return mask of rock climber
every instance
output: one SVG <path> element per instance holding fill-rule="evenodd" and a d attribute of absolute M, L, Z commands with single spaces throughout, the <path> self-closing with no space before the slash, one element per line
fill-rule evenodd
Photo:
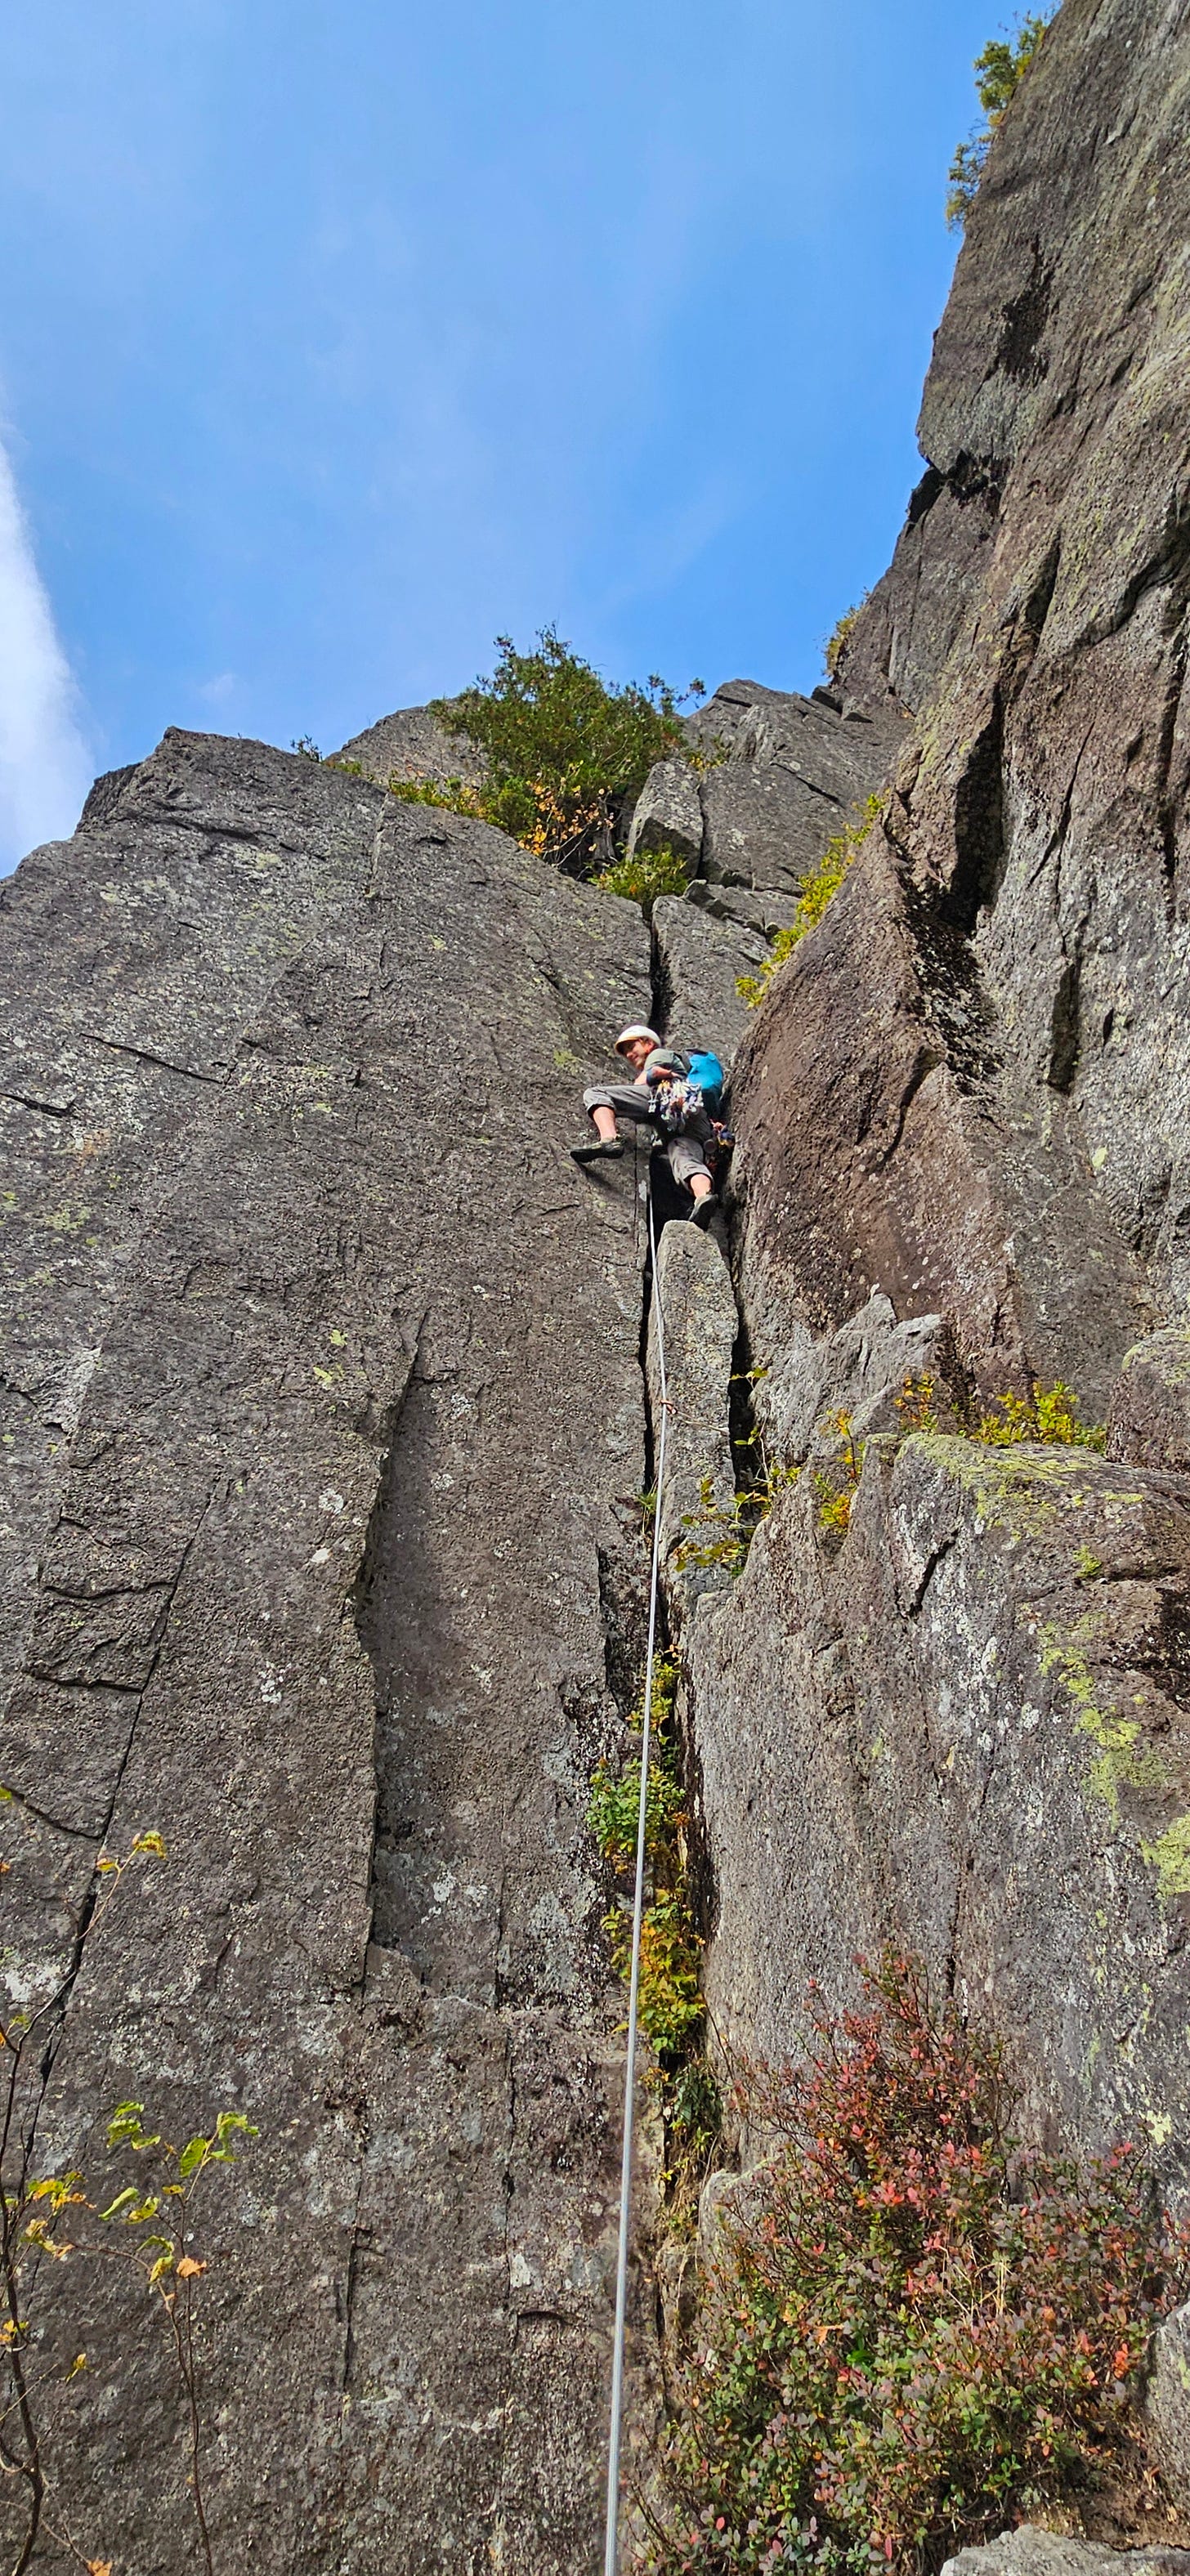
<path fill-rule="evenodd" d="M 700 1099 L 688 1108 L 682 1107 L 680 1087 L 690 1072 L 689 1059 L 663 1046 L 657 1032 L 643 1023 L 626 1026 L 615 1040 L 615 1053 L 631 1068 L 633 1080 L 587 1088 L 582 1100 L 596 1130 L 595 1140 L 570 1148 L 574 1160 L 582 1166 L 622 1156 L 624 1148 L 617 1131 L 618 1117 L 651 1127 L 665 1139 L 667 1157 L 675 1182 L 694 1196 L 693 1222 L 704 1229 L 718 1203 L 707 1153 L 714 1145 L 714 1128 Z M 676 1102 L 680 1125 L 668 1125 L 676 1110 L 663 1105 Z"/>

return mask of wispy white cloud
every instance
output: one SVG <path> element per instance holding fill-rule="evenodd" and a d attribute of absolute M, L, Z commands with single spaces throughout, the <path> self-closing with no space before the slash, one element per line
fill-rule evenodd
<path fill-rule="evenodd" d="M 49 599 L 37 568 L 9 457 L 0 446 L 0 873 L 9 870 L 32 846 L 72 833 L 94 769 L 80 726 L 77 689 L 56 630 Z"/>

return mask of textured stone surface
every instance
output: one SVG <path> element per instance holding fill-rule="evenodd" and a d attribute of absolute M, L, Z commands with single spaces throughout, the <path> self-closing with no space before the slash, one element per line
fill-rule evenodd
<path fill-rule="evenodd" d="M 1035 2526 L 1023 2525 L 982 2546 L 966 2548 L 945 2561 L 941 2576 L 1190 2576 L 1190 2549 L 1156 2546 L 1124 2551 L 1055 2534 Z"/>
<path fill-rule="evenodd" d="M 650 1316 L 648 1383 L 657 1458 L 663 1398 L 658 1306 L 663 1319 L 667 1417 L 665 1472 L 658 1485 L 657 1503 L 661 1534 L 660 1559 L 671 1609 L 679 1621 L 699 1595 L 722 1587 L 728 1578 L 722 1566 L 675 1562 L 684 1546 L 703 1547 L 731 1534 L 732 1523 L 708 1520 L 707 1512 L 730 1513 L 736 1489 L 729 1438 L 729 1389 L 738 1319 L 728 1271 L 714 1237 L 690 1223 L 678 1221 L 665 1225 L 658 1248 L 656 1289 Z"/>
<path fill-rule="evenodd" d="M 712 919 L 760 932 L 768 939 L 773 932 L 791 924 L 799 908 L 797 896 L 766 888 L 750 889 L 723 886 L 701 877 L 692 880 L 685 898 Z"/>
<path fill-rule="evenodd" d="M 734 1266 L 759 1415 L 780 1457 L 807 1461 L 797 1487 L 779 1496 L 736 1585 L 696 1602 L 683 1632 L 687 1708 L 707 1863 L 708 1989 L 716 2026 L 737 2050 L 796 2055 L 809 1978 L 835 2008 L 856 2000 L 854 1957 L 890 1937 L 924 1955 L 933 1983 L 1003 2039 L 1027 2134 L 1087 2151 L 1139 2133 L 1172 2195 L 1190 2185 L 1187 1936 L 1190 1925 L 1190 1457 L 1181 1384 L 1190 1293 L 1187 804 L 1188 407 L 1190 26 L 1184 6 L 1066 0 L 996 140 L 936 347 L 921 420 L 927 467 L 890 572 L 859 619 L 842 674 L 842 705 L 882 724 L 911 708 L 888 808 L 821 923 L 777 975 L 734 1068 Z M 997 1451 L 952 1435 L 965 1409 L 998 1392 L 1062 1377 L 1111 1431 L 1112 1458 L 1065 1449 Z M 955 2562 L 1051 2575 L 1159 2563 L 1021 2533 Z M 1186 2503 L 1183 2324 L 1161 2339 L 1152 2423 L 1175 2501 Z M 899 1437 L 895 1372 L 902 1353 L 938 1383 L 944 1429 Z M 845 1535 L 823 1526 L 822 1504 L 849 1476 L 832 1412 L 842 1405 L 867 1443 Z M 740 811 L 739 876 L 773 865 L 767 821 Z M 724 807 L 743 778 L 753 716 L 734 705 Z"/>
<path fill-rule="evenodd" d="M 895 853 L 877 825 L 824 918 L 780 970 L 741 1048 L 732 1088 L 738 1140 L 736 1176 L 746 1207 L 740 1284 L 758 1356 L 767 1358 L 801 1319 L 819 1332 L 834 1325 L 879 1285 L 903 1316 L 940 1311 L 952 1322 L 964 1372 L 987 1394 L 1036 1375 L 1073 1384 L 1092 1418 L 1102 1419 L 1125 1350 L 1152 1326 L 1158 1288 L 1114 1222 L 1113 1207 L 1074 1104 L 1049 1086 L 1021 1087 L 1019 1060 L 988 1038 L 987 1006 L 962 940 L 923 921 L 900 879 Z"/>
<path fill-rule="evenodd" d="M 1152 2438 L 1171 2492 L 1183 2501 L 1190 2499 L 1190 2306 L 1183 2305 L 1161 2323 L 1152 2341 L 1150 2374 L 1146 2395 L 1146 2413 Z"/>
<path fill-rule="evenodd" d="M 412 780 L 423 779 L 440 785 L 456 778 L 470 784 L 480 784 L 485 774 L 484 754 L 464 735 L 449 732 L 426 707 L 399 710 L 345 743 L 334 756 L 336 760 L 357 762 L 364 775 L 383 786 L 391 775 Z"/>
<path fill-rule="evenodd" d="M 169 2134 L 239 2106 L 262 2134 L 210 2193 L 202 2334 L 208 2502 L 219 2563 L 350 2571 L 597 2565 L 620 2056 L 583 1805 L 591 1761 L 617 1739 L 608 1660 L 628 1691 L 639 1550 L 623 1533 L 643 1477 L 638 1223 L 629 1173 L 590 1187 L 564 1154 L 576 1090 L 598 1065 L 608 1025 L 648 1007 L 647 938 L 634 908 L 564 882 L 484 826 L 388 800 L 358 779 L 257 746 L 176 734 L 103 800 L 103 823 L 28 860 L 0 897 L 10 1198 L 4 1232 L 7 1678 L 2 1750 L 7 1974 L 37 1995 L 69 1956 L 99 1846 L 156 1826 L 171 1855 L 121 1898 L 71 1992 L 42 2117 L 41 2152 L 100 2170 L 99 2122 L 116 2098 L 141 2097 Z M 94 2365 L 52 2450 L 62 2509 L 93 2555 L 168 2569 L 193 2563 L 180 2412 L 162 2351 L 123 2317 L 109 2274 L 73 2275 L 62 2330 Z"/>
<path fill-rule="evenodd" d="M 700 741 L 721 745 L 729 757 L 702 773 L 700 784 L 705 824 L 701 871 L 711 882 L 795 894 L 827 843 L 889 774 L 901 728 L 882 713 L 847 721 L 832 703 L 766 690 L 748 682 L 731 682 L 717 692 L 691 724 Z"/>
<path fill-rule="evenodd" d="M 890 1299 L 875 1290 L 863 1307 L 830 1337 L 818 1337 L 797 1323 L 760 1366 L 764 1373 L 755 1386 L 754 1409 L 773 1458 L 783 1465 L 803 1463 L 830 1416 L 843 1408 L 854 1418 L 860 1436 L 905 1428 L 896 1403 L 908 1381 L 925 1398 L 925 1381 L 929 1382 L 929 1410 L 947 1427 L 953 1427 L 948 1375 L 952 1363 L 948 1330 L 939 1315 L 925 1315 L 899 1325 Z"/>
<path fill-rule="evenodd" d="M 652 908 L 658 985 L 662 1001 L 666 1033 L 678 1047 L 705 1046 L 716 1052 L 728 1071 L 750 1020 L 749 1008 L 738 992 L 738 978 L 755 975 L 768 954 L 768 942 L 755 931 L 714 920 L 682 898 L 662 897 Z"/>
<path fill-rule="evenodd" d="M 1109 1452 L 1113 1457 L 1183 1473 L 1190 1472 L 1190 1331 L 1173 1329 L 1153 1335 L 1126 1353 L 1109 1412 Z"/>
<path fill-rule="evenodd" d="M 887 1936 L 921 1952 L 936 1983 L 1002 2036 L 1031 2131 L 1098 2147 L 1141 2126 L 1169 2177 L 1190 2170 L 1190 2105 L 1185 1948 L 1190 1911 L 1190 1487 L 1074 1451 L 988 1448 L 939 1433 L 870 1441 L 843 1542 L 822 1529 L 818 1481 L 810 1470 L 776 1503 L 731 1591 L 696 1606 L 686 1647 L 716 1911 L 707 1986 L 718 2023 L 737 2046 L 783 2057 L 798 2045 L 806 1983 L 817 1977 L 829 2005 L 854 1999 L 856 1951 L 872 1955 Z"/>
<path fill-rule="evenodd" d="M 688 859 L 694 869 L 702 853 L 703 821 L 697 774 L 685 760 L 668 760 L 656 764 L 650 772 L 634 808 L 627 843 L 628 856 L 669 847 Z"/>
<path fill-rule="evenodd" d="M 863 886 L 790 970 L 777 1011 L 808 1025 L 787 1066 L 811 1120 L 835 1128 L 831 1175 L 810 1216 L 835 1261 L 879 1279 L 904 1311 L 918 1293 L 945 1307 L 962 1300 L 971 1367 L 1063 1373 L 1099 1401 L 1114 1366 L 1138 1334 L 1137 1291 L 1173 1317 L 1185 1311 L 1190 1087 L 1186 889 L 1186 530 L 1184 488 L 1190 457 L 1184 375 L 1190 287 L 1184 256 L 1190 51 L 1183 8 L 1125 0 L 1067 0 L 997 137 L 936 342 L 919 428 L 929 466 L 892 570 L 859 622 L 843 673 L 846 702 L 879 714 L 891 689 L 914 704 L 917 740 L 902 758 L 887 847 L 873 851 Z M 826 971 L 839 1002 L 823 1076 L 815 982 Z M 987 1231 L 972 1283 L 971 1215 L 983 1201 Z M 793 1224 L 810 1213 L 794 1172 L 784 1185 Z M 1085 1257 L 1071 1215 L 1088 1209 Z M 939 1211 L 924 1242 L 922 1213 L 932 1195 Z M 931 1182 L 928 1128 L 941 1158 Z M 995 1288 L 994 1241 L 1006 1247 Z"/>

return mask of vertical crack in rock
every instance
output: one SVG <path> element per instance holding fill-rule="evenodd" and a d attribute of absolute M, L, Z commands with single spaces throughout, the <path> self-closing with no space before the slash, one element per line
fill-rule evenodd
<path fill-rule="evenodd" d="M 940 918 L 968 939 L 973 936 L 981 910 L 993 904 L 1002 879 L 1006 854 L 1003 801 L 1004 710 L 1001 688 L 997 685 L 993 693 L 991 712 L 973 744 L 954 795 L 954 830 L 955 860 L 950 882 L 937 900 Z"/>
<path fill-rule="evenodd" d="M 390 1854 L 413 1828 L 393 1816 L 389 1735 L 394 1722 L 391 1644 L 379 1615 L 378 1594 L 385 1566 L 390 1563 L 397 1525 L 401 1419 L 418 1359 L 424 1317 L 417 1323 L 404 1381 L 388 1406 L 380 1444 L 380 1467 L 373 1504 L 352 1599 L 352 1615 L 361 1644 L 371 1663 L 375 1687 L 374 1771 L 375 1785 L 370 1873 L 371 1938 L 380 1947 L 393 1946 L 386 1936 L 387 1904 L 378 1891 L 380 1853 Z"/>

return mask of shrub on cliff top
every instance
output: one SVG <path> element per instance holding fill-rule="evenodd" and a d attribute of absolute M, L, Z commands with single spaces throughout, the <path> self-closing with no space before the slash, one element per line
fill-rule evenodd
<path fill-rule="evenodd" d="M 1086 2485 L 1099 2465 L 1127 2457 L 1135 2445 L 1129 2393 L 1155 2319 L 1184 2295 L 1188 2246 L 1159 2219 L 1141 2162 L 1129 2145 L 1083 2168 L 1013 2146 L 1010 2102 L 998 2049 L 965 2029 L 953 2004 L 933 2008 L 920 1963 L 889 1952 L 864 1972 L 868 2009 L 836 2019 L 815 2013 L 813 2050 L 801 2074 L 754 2071 L 744 2087 L 746 2106 L 779 2141 L 731 2219 L 680 2385 L 681 2412 L 665 2458 L 668 2510 L 642 2506 L 649 2531 L 636 2562 L 666 2576 L 720 2576 L 792 2566 L 868 2576 L 877 2568 L 919 2569 Z"/>
<path fill-rule="evenodd" d="M 449 731 L 466 734 L 485 754 L 488 774 L 479 793 L 486 818 L 540 855 L 573 865 L 588 843 L 611 859 L 611 829 L 619 800 L 641 786 L 651 766 L 685 743 L 677 694 L 656 674 L 645 685 L 610 686 L 549 626 L 538 635 L 538 651 L 520 654 L 508 635 L 496 638 L 499 656 L 496 670 L 453 699 L 431 701 L 431 711 Z M 694 681 L 687 695 L 701 697 L 703 683 Z"/>
<path fill-rule="evenodd" d="M 840 677 L 846 654 L 859 618 L 871 594 L 866 590 L 860 599 L 839 617 L 823 649 L 825 675 L 833 681 Z"/>
<path fill-rule="evenodd" d="M 974 61 L 977 95 L 985 122 L 957 147 L 948 175 L 950 188 L 946 204 L 946 220 L 953 229 L 963 227 L 976 194 L 993 138 L 1021 80 L 1037 54 L 1053 11 L 1046 15 L 1024 14 L 1016 20 L 1008 42 L 993 38 Z"/>

